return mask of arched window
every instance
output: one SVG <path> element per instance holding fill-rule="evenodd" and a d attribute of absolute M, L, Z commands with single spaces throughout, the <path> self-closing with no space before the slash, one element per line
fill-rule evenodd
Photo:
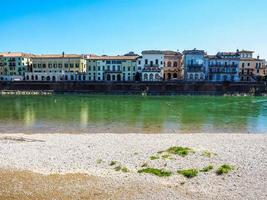
<path fill-rule="evenodd" d="M 155 78 L 156 80 L 160 80 L 160 76 L 157 72 L 157 74 L 155 74 Z"/>
<path fill-rule="evenodd" d="M 195 80 L 199 79 L 199 75 L 197 74 L 195 74 Z"/>
<path fill-rule="evenodd" d="M 112 75 L 112 81 L 115 81 L 116 80 L 116 76 L 114 75 Z"/>
<path fill-rule="evenodd" d="M 50 81 L 50 76 L 47 76 L 46 80 L 49 81 Z"/>
<path fill-rule="evenodd" d="M 83 76 L 83 81 L 87 80 L 86 79 L 86 76 L 84 74 Z"/>
<path fill-rule="evenodd" d="M 117 76 L 117 81 L 121 81 L 121 75 L 119 73 Z"/>
<path fill-rule="evenodd" d="M 34 75 L 32 75 L 31 78 L 31 80 L 34 80 Z"/>
<path fill-rule="evenodd" d="M 173 67 L 178 67 L 178 63 L 176 61 L 173 63 Z"/>
<path fill-rule="evenodd" d="M 110 74 L 107 74 L 107 81 L 110 81 L 111 79 L 111 78 Z"/>
<path fill-rule="evenodd" d="M 154 77 L 155 76 L 151 73 L 149 76 L 149 80 L 152 81 Z"/>
<path fill-rule="evenodd" d="M 172 67 L 172 65 L 171 61 L 168 61 L 167 63 L 167 67 Z"/>
<path fill-rule="evenodd" d="M 71 81 L 75 80 L 74 79 L 74 76 L 72 74 L 71 76 Z"/>
<path fill-rule="evenodd" d="M 35 79 L 37 82 L 38 80 L 38 76 L 36 74 Z"/>
<path fill-rule="evenodd" d="M 148 74 L 146 72 L 144 75 L 144 80 L 147 81 L 148 79 Z"/>
<path fill-rule="evenodd" d="M 171 73 L 168 73 L 167 75 L 167 79 L 170 80 L 171 78 Z"/>
<path fill-rule="evenodd" d="M 190 74 L 190 78 L 192 81 L 193 77 L 193 74 Z"/>
<path fill-rule="evenodd" d="M 27 80 L 29 80 L 29 76 L 27 74 L 26 79 Z"/>
<path fill-rule="evenodd" d="M 52 81 L 56 81 L 56 77 L 54 75 L 52 78 Z"/>
<path fill-rule="evenodd" d="M 65 80 L 68 81 L 68 77 L 69 76 L 65 75 Z"/>
<path fill-rule="evenodd" d="M 173 78 L 178 78 L 178 77 L 177 73 L 174 73 L 173 76 Z"/>

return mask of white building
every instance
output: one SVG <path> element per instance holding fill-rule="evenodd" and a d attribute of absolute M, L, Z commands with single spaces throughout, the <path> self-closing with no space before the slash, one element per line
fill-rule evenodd
<path fill-rule="evenodd" d="M 142 57 L 136 61 L 139 63 L 137 64 L 138 70 L 141 68 L 142 76 L 142 81 L 159 81 L 163 79 L 163 75 L 164 59 L 164 51 L 154 50 L 147 50 L 142 52 Z"/>

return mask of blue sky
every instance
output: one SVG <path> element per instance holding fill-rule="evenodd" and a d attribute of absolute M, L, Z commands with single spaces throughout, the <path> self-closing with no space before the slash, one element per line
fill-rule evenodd
<path fill-rule="evenodd" d="M 1 4 L 0 19 L 0 51 L 19 51 L 37 53 L 60 53 L 64 51 L 68 53 L 89 53 L 117 55 L 132 51 L 139 53 L 145 49 L 161 49 L 180 50 L 196 48 L 205 49 L 208 53 L 213 54 L 218 51 L 234 51 L 236 48 L 254 50 L 263 57 L 267 58 L 267 0 L 261 0 L 139 0 L 17 0 L 2 0 Z"/>

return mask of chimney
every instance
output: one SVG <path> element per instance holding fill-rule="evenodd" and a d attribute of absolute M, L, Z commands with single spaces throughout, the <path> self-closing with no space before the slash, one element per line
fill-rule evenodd
<path fill-rule="evenodd" d="M 261 57 L 258 55 L 257 58 L 258 59 Z"/>
<path fill-rule="evenodd" d="M 64 50 L 62 53 L 62 57 L 66 56 L 65 55 Z"/>

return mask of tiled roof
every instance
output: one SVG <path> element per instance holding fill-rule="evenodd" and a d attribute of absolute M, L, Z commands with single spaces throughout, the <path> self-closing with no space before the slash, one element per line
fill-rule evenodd
<path fill-rule="evenodd" d="M 83 56 L 78 54 L 63 54 L 65 55 L 61 54 L 45 54 L 41 55 L 34 55 L 33 58 L 39 58 L 37 59 L 45 58 L 49 59 L 50 58 L 54 59 L 59 58 L 83 58 Z"/>
<path fill-rule="evenodd" d="M 179 52 L 168 50 L 146 50 L 141 52 L 143 53 L 141 54 L 158 54 L 169 55 L 173 55 L 182 54 Z"/>
<path fill-rule="evenodd" d="M 1 55 L 4 57 L 31 57 L 34 55 L 32 54 L 20 52 L 0 52 L 0 56 Z"/>
<path fill-rule="evenodd" d="M 204 50 L 200 50 L 195 49 L 191 50 L 185 50 L 184 49 L 183 54 L 205 54 L 205 51 Z"/>
<path fill-rule="evenodd" d="M 254 53 L 254 51 L 244 50 L 240 51 L 237 52 L 241 53 Z"/>
<path fill-rule="evenodd" d="M 87 55 L 86 58 L 90 60 L 133 60 L 131 61 L 138 60 L 136 59 L 140 56 L 101 56 L 91 55 Z"/>

